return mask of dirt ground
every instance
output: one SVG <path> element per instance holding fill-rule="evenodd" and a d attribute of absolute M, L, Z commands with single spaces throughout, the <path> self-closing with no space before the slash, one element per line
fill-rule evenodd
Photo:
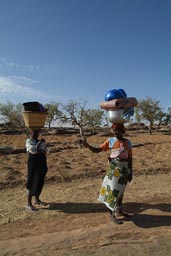
<path fill-rule="evenodd" d="M 124 199 L 124 209 L 132 215 L 129 219 L 124 219 L 122 225 L 116 225 L 110 221 L 108 212 L 105 206 L 97 202 L 99 190 L 105 171 L 107 160 L 107 153 L 94 154 L 84 147 L 80 149 L 77 142 L 78 134 L 63 135 L 46 133 L 42 134 L 49 146 L 48 161 L 49 168 L 41 198 L 49 204 L 45 207 L 38 207 L 38 211 L 30 212 L 25 208 L 26 202 L 26 193 L 25 188 L 27 153 L 0 154 L 0 197 L 1 201 L 0 210 L 0 255 L 4 256 L 9 255 L 37 255 L 72 256 L 76 255 L 94 256 L 109 255 L 120 256 L 124 255 L 131 256 L 153 255 L 158 256 L 171 255 L 171 173 L 171 135 L 161 134 L 150 135 L 146 134 L 128 134 L 128 138 L 132 141 L 133 147 L 134 179 L 127 186 Z M 12 147 L 18 149 L 25 147 L 25 134 L 18 135 L 0 134 L 0 146 Z M 88 137 L 89 142 L 94 145 L 103 142 L 108 136 L 101 134 Z"/>

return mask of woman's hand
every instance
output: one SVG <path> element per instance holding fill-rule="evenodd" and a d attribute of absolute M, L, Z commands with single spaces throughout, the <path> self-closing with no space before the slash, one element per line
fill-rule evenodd
<path fill-rule="evenodd" d="M 83 137 L 82 140 L 82 145 L 87 148 L 89 148 L 90 145 L 88 143 L 85 137 Z"/>
<path fill-rule="evenodd" d="M 132 174 L 129 174 L 128 177 L 128 181 L 131 182 L 132 180 Z"/>
<path fill-rule="evenodd" d="M 87 148 L 89 148 L 90 145 L 88 144 L 86 140 L 83 140 L 83 146 Z"/>
<path fill-rule="evenodd" d="M 93 152 L 93 153 L 97 153 L 101 152 L 101 148 L 99 147 L 93 147 L 92 145 L 88 144 L 88 141 L 87 143 L 86 138 L 83 138 L 83 146 L 87 148 Z"/>
<path fill-rule="evenodd" d="M 41 154 L 43 153 L 44 155 L 47 151 L 47 149 L 45 143 L 45 139 L 42 138 L 37 144 L 37 152 Z"/>

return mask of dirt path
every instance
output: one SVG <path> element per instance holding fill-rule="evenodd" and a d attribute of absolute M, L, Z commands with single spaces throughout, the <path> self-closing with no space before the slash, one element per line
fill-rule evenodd
<path fill-rule="evenodd" d="M 125 195 L 124 206 L 127 211 L 134 214 L 129 220 L 125 220 L 123 225 L 117 225 L 110 222 L 108 213 L 105 207 L 96 201 L 98 190 L 101 183 L 101 179 L 94 179 L 76 180 L 72 182 L 55 184 L 46 184 L 42 196 L 43 199 L 49 202 L 49 206 L 40 209 L 36 212 L 28 212 L 25 208 L 25 191 L 23 187 L 3 190 L 0 193 L 2 203 L 0 209 L 0 223 L 1 227 L 0 236 L 0 256 L 11 255 L 55 255 L 59 256 L 96 255 L 101 256 L 108 255 L 123 256 L 121 255 L 134 256 L 154 255 L 157 256 L 171 255 L 171 188 L 170 184 L 171 178 L 171 174 L 158 174 L 135 177 L 133 181 L 128 186 Z"/>
<path fill-rule="evenodd" d="M 51 233 L 53 234 L 46 234 L 39 236 L 34 236 L 27 238 L 23 238 L 10 240 L 1 242 L 1 255 L 74 255 L 132 255 L 170 255 L 171 249 L 171 237 L 162 236 L 157 238 L 151 235 L 151 238 L 136 238 L 136 233 L 134 233 L 134 240 L 132 235 L 126 238 L 119 237 L 119 240 L 114 237 L 118 235 L 115 230 L 114 232 L 114 227 L 104 224 L 97 227 L 82 229 L 78 229 L 73 231 L 65 232 L 66 231 Z M 128 225 L 127 228 L 133 228 Z"/>

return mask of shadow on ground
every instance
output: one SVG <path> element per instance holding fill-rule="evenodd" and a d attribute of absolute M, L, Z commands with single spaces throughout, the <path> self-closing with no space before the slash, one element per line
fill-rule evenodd
<path fill-rule="evenodd" d="M 137 226 L 144 228 L 151 228 L 163 226 L 171 226 L 171 216 L 167 216 L 169 215 L 167 214 L 171 212 L 171 204 L 156 204 L 136 203 L 127 203 L 123 205 L 124 209 L 125 210 L 130 213 L 131 213 L 131 217 L 124 220 L 129 221 L 131 221 Z M 69 214 L 94 213 L 99 213 L 108 212 L 108 210 L 105 206 L 105 205 L 98 203 L 69 203 L 71 202 L 65 203 L 57 203 L 51 202 L 53 203 L 49 203 L 49 207 L 48 210 L 61 211 Z M 161 215 L 144 214 L 143 212 L 150 209 L 154 209 L 163 212 L 167 213 L 166 215 L 160 214 Z"/>
<path fill-rule="evenodd" d="M 124 204 L 125 210 L 129 212 L 130 211 L 134 213 L 134 214 L 131 219 L 132 222 L 136 225 L 143 228 L 151 228 L 163 226 L 171 226 L 171 214 L 169 217 L 168 214 L 169 213 L 171 213 L 171 204 L 161 203 L 157 204 L 137 203 L 133 203 L 135 202 L 131 203 L 128 203 Z M 159 215 L 148 214 L 142 213 L 147 210 L 157 210 L 166 213 L 168 213 L 165 215 L 161 214 Z"/>

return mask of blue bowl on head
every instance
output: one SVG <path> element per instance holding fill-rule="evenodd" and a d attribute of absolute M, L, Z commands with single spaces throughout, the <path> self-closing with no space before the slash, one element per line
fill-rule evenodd
<path fill-rule="evenodd" d="M 128 97 L 127 96 L 124 90 L 122 89 L 111 89 L 113 90 L 109 90 L 105 95 L 105 101 L 109 101 L 115 99 L 124 98 Z"/>
<path fill-rule="evenodd" d="M 118 89 L 119 94 L 120 92 L 121 98 L 127 98 L 127 96 L 126 92 L 122 89 Z"/>
<path fill-rule="evenodd" d="M 105 95 L 105 101 L 109 101 L 115 99 L 120 98 L 120 94 L 117 89 L 112 89 L 114 90 L 109 90 Z"/>

